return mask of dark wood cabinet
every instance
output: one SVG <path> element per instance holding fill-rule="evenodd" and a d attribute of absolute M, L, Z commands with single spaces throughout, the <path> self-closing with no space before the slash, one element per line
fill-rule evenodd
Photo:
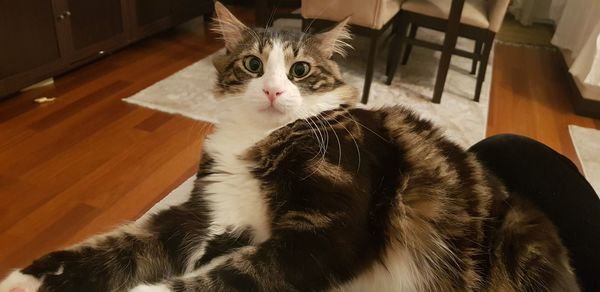
<path fill-rule="evenodd" d="M 71 65 L 80 63 L 100 56 L 105 52 L 117 48 L 121 44 L 127 43 L 128 37 L 125 25 L 127 21 L 126 14 L 127 9 L 125 1 L 119 0 L 54 0 L 54 13 L 56 22 L 56 29 L 58 33 L 59 46 L 65 63 Z"/>
<path fill-rule="evenodd" d="M 161 30 L 173 22 L 173 1 L 167 0 L 133 0 L 134 24 L 134 29 L 133 33 L 135 37 L 144 37 Z"/>
<path fill-rule="evenodd" d="M 214 5 L 213 1 L 208 1 L 186 0 L 179 0 L 174 2 L 173 12 L 175 21 L 179 23 L 187 21 L 195 17 L 200 14 L 206 14 L 207 16 L 211 16 Z"/>
<path fill-rule="evenodd" d="M 71 36 L 67 45 L 69 50 L 71 50 L 72 58 L 77 59 L 82 55 L 107 50 L 127 40 L 124 24 L 127 20 L 123 15 L 124 7 L 122 0 L 66 0 L 67 8 L 63 13 L 65 17 L 63 21 L 67 24 L 67 29 L 70 29 L 69 35 Z"/>
<path fill-rule="evenodd" d="M 0 0 L 0 55 L 0 98 L 25 87 L 95 59 L 106 53 L 148 36 L 198 16 L 212 14 L 213 0 L 18 0 Z"/>
<path fill-rule="evenodd" d="M 0 0 L 0 96 L 18 88 L 26 86 L 34 80 L 33 76 L 46 75 L 63 62 L 57 35 L 52 1 L 24 0 L 17 1 L 5 0 Z"/>

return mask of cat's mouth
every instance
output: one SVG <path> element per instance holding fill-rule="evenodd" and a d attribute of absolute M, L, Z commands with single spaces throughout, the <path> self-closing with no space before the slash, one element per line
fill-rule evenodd
<path fill-rule="evenodd" d="M 261 112 L 273 114 L 284 114 L 284 111 L 281 110 L 274 106 L 268 106 L 259 110 Z"/>

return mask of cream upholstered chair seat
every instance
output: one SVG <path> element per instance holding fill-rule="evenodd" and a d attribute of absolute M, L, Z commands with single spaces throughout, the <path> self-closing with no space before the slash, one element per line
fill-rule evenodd
<path fill-rule="evenodd" d="M 402 1 L 398 0 L 332 0 L 328 1 L 320 0 L 302 0 L 301 12 L 303 17 L 309 19 L 320 19 L 334 21 L 339 21 L 351 15 L 350 23 L 356 25 L 379 30 L 395 16 L 398 12 Z"/>
<path fill-rule="evenodd" d="M 482 0 L 465 0 L 463 10 L 460 21 L 461 23 L 489 30 L 493 32 L 497 32 L 501 26 L 506 9 L 495 9 L 495 5 L 490 5 L 494 1 Z M 420 14 L 443 19 L 448 19 L 452 0 L 407 0 L 402 2 L 402 10 L 404 10 Z M 496 1 L 497 2 L 509 2 L 507 1 Z"/>
<path fill-rule="evenodd" d="M 408 0 L 403 3 L 402 8 L 404 10 L 443 19 L 448 19 L 452 0 Z M 460 22 L 466 24 L 487 29 L 490 24 L 487 17 L 486 6 L 486 0 L 466 0 L 464 4 L 463 11 Z"/>

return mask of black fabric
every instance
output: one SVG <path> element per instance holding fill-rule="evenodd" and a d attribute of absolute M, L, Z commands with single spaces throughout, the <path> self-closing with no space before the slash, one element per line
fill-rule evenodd
<path fill-rule="evenodd" d="M 573 265 L 583 291 L 600 291 L 600 208 L 600 200 L 591 186 L 570 160 L 544 145 L 534 140 L 521 136 L 505 134 L 490 137 L 472 146 L 469 151 L 475 153 L 479 160 L 493 172 L 505 183 L 509 190 L 518 192 L 524 195 L 546 214 L 558 228 L 561 237 L 571 256 Z"/>

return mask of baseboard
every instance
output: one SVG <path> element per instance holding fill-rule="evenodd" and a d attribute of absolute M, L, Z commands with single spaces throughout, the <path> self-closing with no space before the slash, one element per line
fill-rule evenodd
<path fill-rule="evenodd" d="M 560 51 L 558 51 L 557 56 L 560 60 L 561 67 L 565 76 L 569 83 L 571 94 L 569 94 L 569 98 L 576 114 L 579 115 L 593 118 L 600 119 L 600 101 L 596 100 L 587 99 L 583 97 L 575 80 L 571 73 L 569 72 L 569 68 L 564 57 Z"/>

